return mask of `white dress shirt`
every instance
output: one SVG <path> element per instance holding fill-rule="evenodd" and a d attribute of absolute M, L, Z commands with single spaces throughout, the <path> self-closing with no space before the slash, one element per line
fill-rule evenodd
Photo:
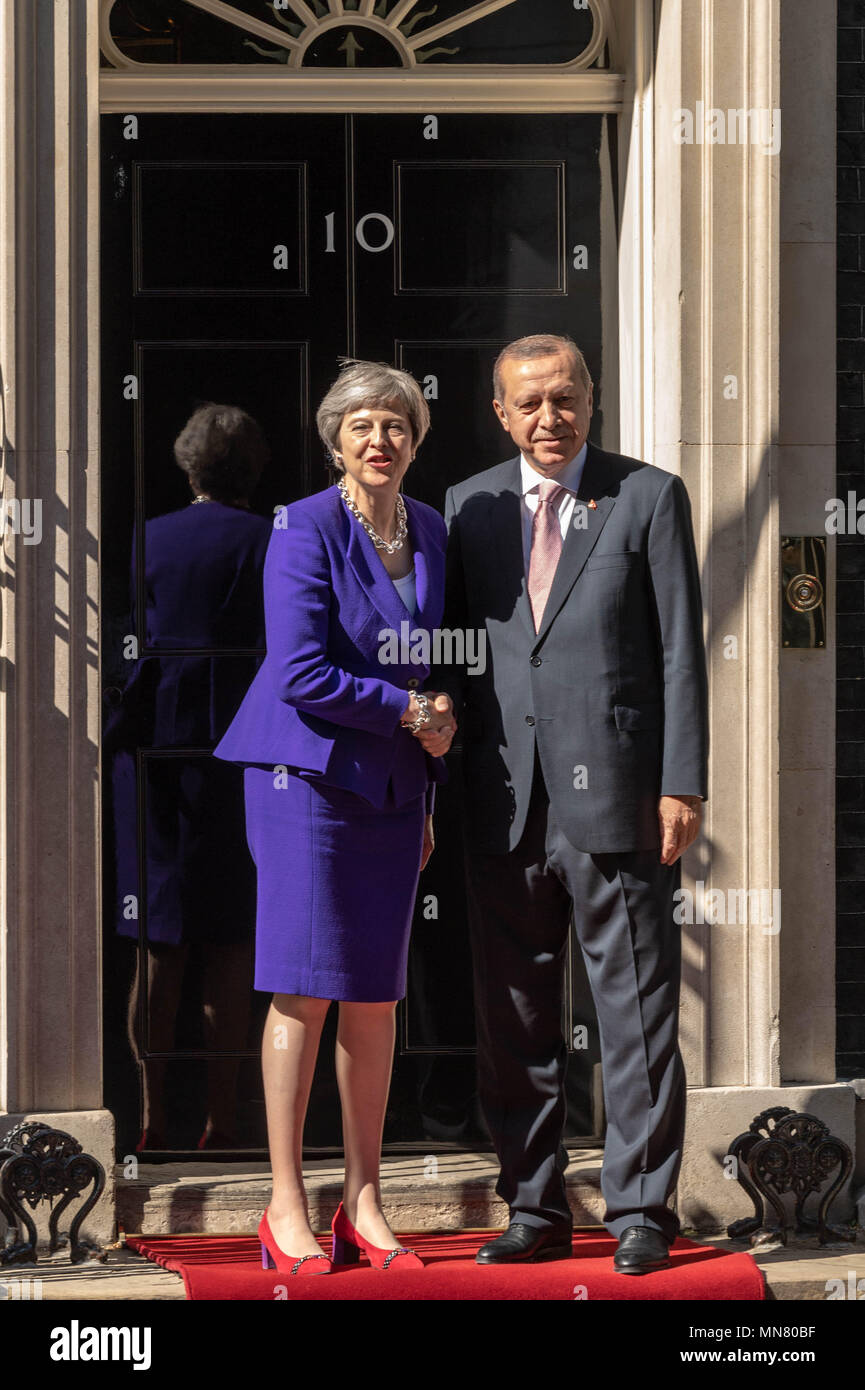
<path fill-rule="evenodd" d="M 523 545 L 525 574 L 529 573 L 533 519 L 538 505 L 539 495 L 538 488 L 544 477 L 533 467 L 524 454 L 521 454 L 521 468 L 522 490 L 521 504 L 523 520 Z M 570 526 L 587 452 L 587 442 L 585 442 L 576 456 L 560 473 L 550 480 L 567 490 L 564 496 L 559 498 L 557 511 L 563 542 Z"/>
<path fill-rule="evenodd" d="M 399 579 L 391 579 L 398 594 L 409 613 L 413 617 L 417 610 L 416 589 L 416 573 L 413 567 L 408 575 Z"/>

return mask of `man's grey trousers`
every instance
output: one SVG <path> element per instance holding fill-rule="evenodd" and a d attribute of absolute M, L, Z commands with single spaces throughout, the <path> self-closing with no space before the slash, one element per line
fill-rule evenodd
<path fill-rule="evenodd" d="M 566 1112 L 564 1084 L 567 1051 L 561 1028 L 565 960 L 571 906 L 598 1017 L 607 1123 L 601 1186 L 606 1205 L 604 1224 L 617 1238 L 629 1225 L 652 1225 L 672 1241 L 680 1230 L 677 1215 L 667 1206 L 681 1167 L 687 1082 L 678 1042 L 681 929 L 673 920 L 674 894 L 681 880 L 681 863 L 662 865 L 659 850 L 589 855 L 572 847 L 555 824 L 537 754 L 531 800 L 524 832 L 517 848 L 503 855 L 471 854 L 467 857 L 478 1040 L 479 1098 L 502 1169 L 496 1192 L 510 1207 L 510 1220 L 540 1227 L 570 1227 L 572 1220 L 565 1192 L 561 1141 Z"/>

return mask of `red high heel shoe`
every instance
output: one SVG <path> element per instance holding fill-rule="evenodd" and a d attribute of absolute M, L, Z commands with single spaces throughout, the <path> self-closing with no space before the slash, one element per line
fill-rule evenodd
<path fill-rule="evenodd" d="M 276 1269 L 282 1273 L 295 1274 L 310 1261 L 320 1262 L 326 1268 L 303 1268 L 301 1273 L 313 1275 L 331 1274 L 332 1266 L 330 1259 L 323 1254 L 294 1257 L 281 1250 L 276 1241 L 270 1228 L 265 1209 L 258 1227 L 258 1236 L 261 1243 L 262 1269 Z"/>
<path fill-rule="evenodd" d="M 398 1257 L 401 1270 L 425 1268 L 415 1251 L 400 1246 L 389 1250 L 374 1247 L 363 1239 L 348 1219 L 341 1201 L 332 1220 L 333 1243 L 332 1258 L 333 1264 L 352 1264 L 357 1262 L 362 1251 L 367 1257 L 373 1268 L 387 1270 Z"/>
<path fill-rule="evenodd" d="M 165 1141 L 162 1133 L 149 1127 L 145 1127 L 141 1132 L 139 1139 L 135 1147 L 135 1152 L 140 1153 L 147 1150 L 152 1151 L 160 1151 L 165 1149 Z"/>
<path fill-rule="evenodd" d="M 234 1136 L 219 1130 L 209 1130 L 205 1127 L 197 1143 L 197 1149 L 201 1151 L 212 1149 L 224 1150 L 236 1148 L 236 1140 Z"/>

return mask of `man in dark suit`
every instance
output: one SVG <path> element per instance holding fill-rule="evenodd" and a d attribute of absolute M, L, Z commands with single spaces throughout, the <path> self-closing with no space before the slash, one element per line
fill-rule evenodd
<path fill-rule="evenodd" d="M 455 667 L 434 672 L 434 688 L 450 693 L 463 734 L 467 856 L 478 1035 L 479 1093 L 502 1169 L 497 1191 L 510 1208 L 509 1228 L 479 1251 L 478 1263 L 534 1261 L 570 1255 L 572 1223 L 563 1177 L 566 1045 L 561 1030 L 564 961 L 572 909 L 599 1021 L 607 1121 L 602 1181 L 606 1226 L 617 1238 L 616 1269 L 637 1274 L 666 1265 L 680 1223 L 667 1203 L 680 1173 L 686 1079 L 678 1042 L 681 939 L 673 915 L 681 855 L 697 836 L 707 789 L 707 686 L 699 577 L 687 493 L 680 478 L 644 462 L 601 450 L 587 440 L 592 410 L 592 383 L 582 355 L 571 339 L 538 335 L 509 345 L 496 363 L 494 408 L 520 454 L 449 489 L 446 507 L 449 536 L 445 627 L 487 631 L 487 661 L 482 673 Z"/>

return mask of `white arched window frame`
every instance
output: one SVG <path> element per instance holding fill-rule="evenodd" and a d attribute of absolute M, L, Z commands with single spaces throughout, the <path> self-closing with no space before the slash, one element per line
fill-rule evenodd
<path fill-rule="evenodd" d="M 236 64 L 140 63 L 122 52 L 110 31 L 111 12 L 119 0 L 100 0 L 100 48 L 110 67 L 100 70 L 102 110 L 125 109 L 133 92 L 140 111 L 152 103 L 165 109 L 166 97 L 178 103 L 172 109 L 206 109 L 221 97 L 220 110 L 262 109 L 253 102 L 265 102 L 271 110 L 282 97 L 289 109 L 418 110 L 434 101 L 459 111 L 504 110 L 616 112 L 621 109 L 624 77 L 602 64 L 617 51 L 615 26 L 609 0 L 582 0 L 593 21 L 591 35 L 583 50 L 567 61 L 553 64 L 453 64 L 435 61 L 444 44 L 472 25 L 515 4 L 517 0 L 483 0 L 463 5 L 459 13 L 418 31 L 413 22 L 430 14 L 422 0 L 398 0 L 387 15 L 376 16 L 377 0 L 359 0 L 358 9 L 346 9 L 342 1 L 326 0 L 287 0 L 265 20 L 251 16 L 225 0 L 180 0 L 184 4 L 240 29 L 257 45 L 271 44 L 272 52 L 285 51 L 284 61 Z M 304 55 L 323 34 L 344 28 L 347 32 L 368 30 L 386 39 L 401 59 L 401 68 L 304 68 Z"/>

